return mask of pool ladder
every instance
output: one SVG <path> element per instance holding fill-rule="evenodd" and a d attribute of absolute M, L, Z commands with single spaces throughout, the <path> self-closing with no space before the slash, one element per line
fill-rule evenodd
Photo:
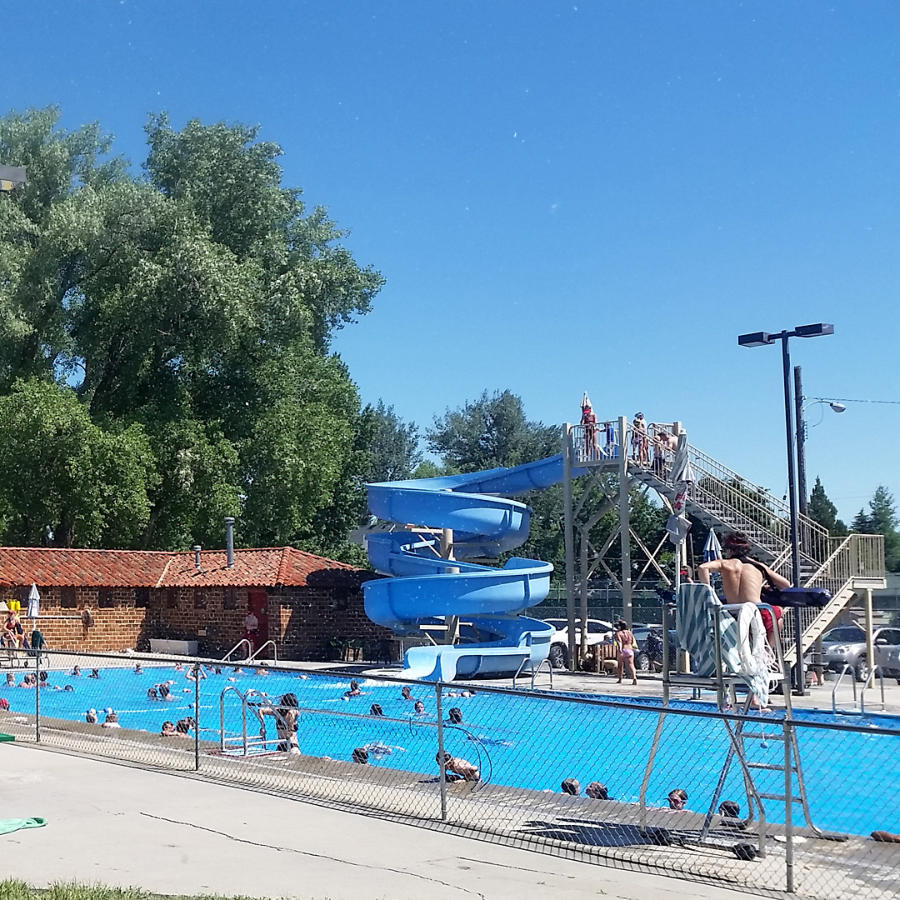
<path fill-rule="evenodd" d="M 855 668 L 849 664 L 845 664 L 832 690 L 832 711 L 834 715 L 865 715 L 865 691 L 874 685 L 874 680 L 876 673 L 879 677 L 881 690 L 881 709 L 883 713 L 886 709 L 884 686 L 884 673 L 877 664 L 872 667 L 858 695 L 856 683 Z M 854 709 L 838 709 L 836 695 L 839 688 L 844 678 L 849 672 L 852 685 Z"/>
<path fill-rule="evenodd" d="M 221 662 L 232 662 L 249 663 L 257 660 L 257 658 L 262 651 L 271 646 L 273 656 L 273 660 L 277 665 L 278 659 L 277 650 L 277 646 L 273 640 L 268 640 L 260 646 L 257 650 L 253 651 L 252 646 L 247 638 L 242 638 L 239 642 L 232 647 L 222 658 Z M 232 660 L 232 655 L 246 644 L 246 649 L 247 655 L 239 660 Z"/>
<path fill-rule="evenodd" d="M 254 752 L 272 752 L 270 745 L 278 745 L 280 738 L 267 738 L 264 719 L 259 710 L 260 705 L 271 706 L 273 701 L 260 692 L 252 688 L 243 692 L 234 685 L 229 685 L 221 691 L 219 705 L 219 723 L 220 752 L 224 755 L 233 755 L 236 751 L 245 757 Z M 225 728 L 225 699 L 231 692 L 241 700 L 241 732 L 237 734 L 227 732 Z M 255 734 L 248 733 L 248 712 L 254 716 L 259 727 Z"/>

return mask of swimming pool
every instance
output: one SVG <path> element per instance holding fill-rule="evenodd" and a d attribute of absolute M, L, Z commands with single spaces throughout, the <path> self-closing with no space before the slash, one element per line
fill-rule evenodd
<path fill-rule="evenodd" d="M 577 778 L 583 787 L 595 779 L 607 785 L 611 799 L 636 802 L 660 704 L 649 699 L 623 707 L 562 700 L 556 695 L 496 693 L 476 688 L 475 696 L 446 696 L 443 701 L 445 747 L 451 754 L 472 760 L 491 783 L 558 793 L 563 778 Z M 349 761 L 354 747 L 375 744 L 387 749 L 369 754 L 372 765 L 434 776 L 437 772 L 436 697 L 433 684 L 414 684 L 410 702 L 400 698 L 400 683 L 360 679 L 361 696 L 342 699 L 350 678 L 274 670 L 267 677 L 225 669 L 200 682 L 199 732 L 204 740 L 218 740 L 220 693 L 228 686 L 265 692 L 275 701 L 285 692 L 295 693 L 301 710 L 298 737 L 302 754 Z M 873 730 L 877 727 L 896 729 L 897 721 L 891 716 L 854 717 L 851 729 L 800 728 L 798 738 L 813 821 L 821 828 L 865 835 L 875 829 L 899 831 L 900 768 L 895 763 L 900 738 Z M 98 679 L 50 672 L 50 686 L 41 690 L 41 716 L 83 721 L 86 709 L 114 709 L 123 728 L 159 733 L 162 723 L 194 715 L 194 686 L 181 670 L 151 667 L 138 676 L 128 668 L 103 668 Z M 705 812 L 729 744 L 724 727 L 718 720 L 674 714 L 667 716 L 647 802 L 664 807 L 667 793 L 676 786 L 688 791 L 688 809 Z M 746 741 L 752 760 L 776 765 L 784 754 L 782 742 Z M 34 690 L 0 687 L 0 696 L 9 700 L 11 713 L 34 713 Z M 227 732 L 241 733 L 240 699 L 231 693 L 225 705 Z M 722 797 L 745 804 L 743 785 L 737 766 L 733 766 Z M 760 792 L 782 793 L 783 773 L 761 771 L 756 780 Z M 148 700 L 147 688 L 170 678 L 173 682 L 170 702 Z M 817 723 L 835 722 L 833 716 L 803 711 L 795 714 L 796 720 Z M 765 716 L 746 730 L 778 730 L 777 717 Z M 769 802 L 766 809 L 770 821 L 782 821 L 780 804 Z M 445 723 L 450 707 L 460 708 L 462 726 Z M 367 715 L 372 703 L 382 706 L 384 718 Z M 701 704 L 675 703 L 675 709 L 709 709 Z M 425 714 L 414 714 L 413 699 L 423 700 Z M 248 732 L 259 731 L 255 720 L 248 720 Z M 271 718 L 267 734 L 275 738 Z"/>

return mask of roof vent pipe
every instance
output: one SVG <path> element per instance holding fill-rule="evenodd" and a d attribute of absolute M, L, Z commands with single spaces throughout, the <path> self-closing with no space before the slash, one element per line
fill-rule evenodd
<path fill-rule="evenodd" d="M 199 572 L 201 568 L 200 557 L 201 549 L 201 545 L 193 545 L 192 549 L 194 556 L 195 567 Z"/>
<path fill-rule="evenodd" d="M 232 517 L 225 517 L 226 537 L 226 543 L 227 565 L 228 568 L 232 568 L 234 561 L 234 543 L 233 528 L 235 519 Z"/>

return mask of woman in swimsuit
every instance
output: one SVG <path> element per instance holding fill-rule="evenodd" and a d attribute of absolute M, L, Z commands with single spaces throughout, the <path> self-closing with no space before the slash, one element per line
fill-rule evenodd
<path fill-rule="evenodd" d="M 298 703 L 295 693 L 286 693 L 281 697 L 279 707 L 263 707 L 259 709 L 260 716 L 270 715 L 275 719 L 276 733 L 278 738 L 277 751 L 295 754 L 300 753 L 297 733 L 299 716 Z"/>
<path fill-rule="evenodd" d="M 629 670 L 633 685 L 637 684 L 636 672 L 634 662 L 634 637 L 632 632 L 628 629 L 627 624 L 624 620 L 619 620 L 616 625 L 615 641 L 618 649 L 617 658 L 617 683 L 622 683 L 623 669 Z"/>

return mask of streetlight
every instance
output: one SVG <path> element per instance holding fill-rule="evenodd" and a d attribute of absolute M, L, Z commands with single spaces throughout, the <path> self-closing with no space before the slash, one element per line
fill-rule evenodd
<path fill-rule="evenodd" d="M 807 515 L 809 495 L 807 489 L 805 450 L 805 444 L 808 432 L 805 420 L 805 412 L 808 407 L 827 404 L 834 413 L 843 413 L 847 408 L 842 402 L 825 398 L 812 398 L 806 399 L 803 394 L 801 372 L 801 366 L 794 366 L 794 393 L 796 416 L 797 478 L 799 501 L 799 510 L 802 515 Z M 811 427 L 821 423 L 821 419 Z"/>
<path fill-rule="evenodd" d="M 790 525 L 792 556 L 792 582 L 795 587 L 800 587 L 800 570 L 797 498 L 795 471 L 795 459 L 789 339 L 793 337 L 809 338 L 834 334 L 834 325 L 826 323 L 816 323 L 795 327 L 792 331 L 784 330 L 778 333 L 758 332 L 738 336 L 738 345 L 750 348 L 773 344 L 780 339 L 782 346 L 783 374 L 788 473 L 788 489 L 790 504 Z M 793 618 L 796 652 L 795 679 L 795 695 L 804 695 L 804 681 L 802 667 L 802 626 L 799 607 L 795 605 Z"/>

